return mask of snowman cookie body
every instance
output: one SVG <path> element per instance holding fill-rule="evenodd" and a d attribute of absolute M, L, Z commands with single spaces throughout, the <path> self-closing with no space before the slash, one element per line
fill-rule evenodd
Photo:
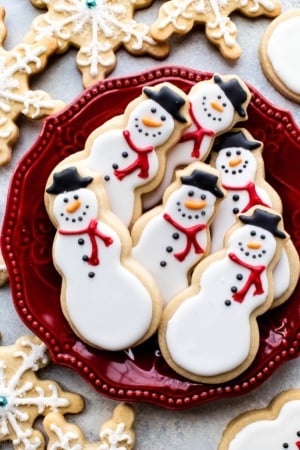
<path fill-rule="evenodd" d="M 133 251 L 133 257 L 147 269 L 158 283 L 165 305 L 175 296 L 188 286 L 190 271 L 196 263 L 208 253 L 210 240 L 209 233 L 209 227 L 219 199 L 223 199 L 224 193 L 217 184 L 219 182 L 218 173 L 205 164 L 199 162 L 190 165 L 187 169 L 177 172 L 177 179 L 166 192 L 163 204 L 143 216 L 136 223 L 132 232 L 134 244 Z"/>
<path fill-rule="evenodd" d="M 93 133 L 87 141 L 88 155 L 84 162 L 87 167 L 102 176 L 103 182 L 109 198 L 111 210 L 128 226 L 134 217 L 137 198 L 137 192 L 141 193 L 150 189 L 151 183 L 157 184 L 161 176 L 164 163 L 164 152 L 178 140 L 181 134 L 181 129 L 188 126 L 187 114 L 180 112 L 181 108 L 186 108 L 186 102 L 184 94 L 166 84 L 161 87 L 149 88 L 144 88 L 142 99 L 138 98 L 131 103 L 124 114 L 109 121 Z"/>
<path fill-rule="evenodd" d="M 246 109 L 250 100 L 250 94 L 247 88 L 244 84 L 238 77 L 234 76 L 221 77 L 216 74 L 211 80 L 198 82 L 191 90 L 188 96 L 190 103 L 190 114 L 192 123 L 189 127 L 183 134 L 179 142 L 169 151 L 163 179 L 157 188 L 144 196 L 143 203 L 146 208 L 152 207 L 161 201 L 164 192 L 170 184 L 173 178 L 175 169 L 206 158 L 213 144 L 215 137 L 223 133 L 229 129 L 238 121 L 247 119 Z"/>
<path fill-rule="evenodd" d="M 286 236 L 276 226 L 281 217 L 263 209 L 255 209 L 252 215 L 240 215 L 243 225 L 235 227 L 230 235 L 225 249 L 208 257 L 196 267 L 192 280 L 191 287 L 169 303 L 164 313 L 159 333 L 160 348 L 168 363 L 179 373 L 195 381 L 214 383 L 231 379 L 248 367 L 256 353 L 259 343 L 256 316 L 267 310 L 272 302 L 273 289 L 270 271 L 278 256 L 279 240 Z"/>
<path fill-rule="evenodd" d="M 84 186 L 75 186 L 77 182 L 70 181 L 76 176 L 80 180 L 75 169 L 70 167 L 54 175 L 54 182 L 46 191 L 50 194 L 56 194 L 53 204 L 53 216 L 58 225 L 57 231 L 53 246 L 53 261 L 63 280 L 61 291 L 62 310 L 74 332 L 90 345 L 107 350 L 119 350 L 128 348 L 143 340 L 153 326 L 154 310 L 153 293 L 143 281 L 143 272 L 139 267 L 136 273 L 122 259 L 122 247 L 124 243 L 115 228 L 98 218 L 99 210 L 97 198 L 94 191 Z M 82 180 L 88 179 L 91 183 L 92 178 L 87 177 Z M 64 184 L 62 188 L 56 186 L 60 184 Z"/>
<path fill-rule="evenodd" d="M 272 401 L 268 407 L 263 409 L 250 411 L 237 417 L 230 422 L 224 432 L 217 450 L 242 450 L 263 449 L 282 450 L 286 449 L 291 450 L 300 450 L 300 429 L 299 425 L 300 405 L 300 397 L 299 390 L 292 389 L 281 393 Z"/>

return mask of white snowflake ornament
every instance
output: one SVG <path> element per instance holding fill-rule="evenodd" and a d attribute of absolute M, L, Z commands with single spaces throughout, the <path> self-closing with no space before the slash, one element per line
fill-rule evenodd
<path fill-rule="evenodd" d="M 114 409 L 112 418 L 104 423 L 101 427 L 99 435 L 100 440 L 96 442 L 91 442 L 87 441 L 80 427 L 72 423 L 67 422 L 60 413 L 49 414 L 44 420 L 44 427 L 49 438 L 47 450 L 131 450 L 135 442 L 135 437 L 133 429 L 134 417 L 134 412 L 132 407 L 126 404 L 120 404 Z"/>
<path fill-rule="evenodd" d="M 131 54 L 138 55 L 147 53 L 158 58 L 164 58 L 168 53 L 168 45 L 164 43 L 159 43 L 150 36 L 148 25 L 136 22 L 134 18 L 135 10 L 149 6 L 153 0 L 31 0 L 34 6 L 41 8 L 47 8 L 48 12 L 37 17 L 29 34 L 25 39 L 28 42 L 37 42 L 45 37 L 54 39 L 58 46 L 58 53 L 63 53 L 72 45 L 79 49 L 77 56 L 77 65 L 83 75 L 83 85 L 87 87 L 103 78 L 114 69 L 116 62 L 115 51 L 122 46 Z"/>
<path fill-rule="evenodd" d="M 63 391 L 55 381 L 41 380 L 34 374 L 49 363 L 46 347 L 37 337 L 23 337 L 18 339 L 14 345 L 0 347 L 0 442 L 11 441 L 16 450 L 42 450 L 44 446 L 44 438 L 38 430 L 32 428 L 35 420 L 39 416 L 58 411 L 62 414 L 69 412 L 74 413 L 80 412 L 83 407 L 82 398 L 76 394 Z"/>
<path fill-rule="evenodd" d="M 174 34 L 185 35 L 197 24 L 205 24 L 205 30 L 207 38 L 219 48 L 222 55 L 229 59 L 234 60 L 240 57 L 241 53 L 241 49 L 237 41 L 237 27 L 230 19 L 230 14 L 235 11 L 239 11 L 249 18 L 265 15 L 269 17 L 276 17 L 281 11 L 280 0 L 171 0 L 163 3 L 160 8 L 158 17 L 150 29 L 152 36 L 159 41 L 164 41 Z"/>
<path fill-rule="evenodd" d="M 9 51 L 5 50 L 2 45 L 6 37 L 6 28 L 4 24 L 5 11 L 0 6 L 0 40 L 1 44 L 0 49 L 0 165 L 4 165 L 10 161 L 12 147 L 18 137 L 18 128 L 15 122 L 21 113 L 31 119 L 38 119 L 42 117 L 56 112 L 64 106 L 62 102 L 53 100 L 46 92 L 39 90 L 30 90 L 29 85 L 29 77 L 41 71 L 45 66 L 47 62 L 49 54 L 53 52 L 56 47 L 55 42 L 48 38 L 42 39 L 39 43 L 31 44 L 22 43 Z"/>

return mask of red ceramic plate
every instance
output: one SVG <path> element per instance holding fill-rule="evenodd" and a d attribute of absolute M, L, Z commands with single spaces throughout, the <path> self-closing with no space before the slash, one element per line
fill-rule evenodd
<path fill-rule="evenodd" d="M 155 337 L 133 350 L 133 353 L 100 351 L 87 346 L 73 333 L 63 315 L 60 306 L 60 278 L 52 265 L 51 248 L 55 231 L 48 218 L 43 203 L 44 188 L 50 172 L 65 157 L 82 149 L 88 136 L 94 129 L 113 116 L 122 113 L 126 105 L 139 94 L 143 86 L 168 81 L 187 91 L 198 81 L 210 78 L 212 74 L 176 67 L 164 67 L 134 76 L 103 81 L 86 91 L 62 112 L 45 120 L 40 137 L 19 163 L 12 179 L 2 233 L 2 249 L 9 272 L 15 308 L 26 325 L 46 343 L 55 363 L 67 366 L 75 370 L 100 393 L 117 400 L 150 402 L 171 409 L 184 409 L 223 397 L 229 397 L 243 394 L 258 386 L 265 380 L 283 363 L 299 355 L 300 337 L 300 284 L 288 302 L 260 317 L 260 345 L 257 357 L 247 371 L 237 378 L 223 385 L 208 385 L 191 382 L 179 376 L 171 370 L 160 355 Z M 265 143 L 264 156 L 268 181 L 277 191 L 283 200 L 285 226 L 300 253 L 300 132 L 289 113 L 274 106 L 250 85 L 253 95 L 249 109 L 249 120 L 243 123 L 254 136 Z"/>

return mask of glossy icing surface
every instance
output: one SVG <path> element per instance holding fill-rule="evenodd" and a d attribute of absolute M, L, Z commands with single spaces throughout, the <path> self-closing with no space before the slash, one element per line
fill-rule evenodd
<path fill-rule="evenodd" d="M 168 408 L 183 409 L 220 398 L 243 394 L 258 386 L 283 363 L 298 354 L 300 330 L 293 317 L 299 316 L 300 298 L 300 287 L 298 286 L 289 301 L 280 307 L 262 316 L 259 321 L 261 339 L 258 355 L 247 371 L 232 382 L 217 386 L 188 382 L 177 375 L 166 365 L 159 352 L 155 338 L 136 348 L 132 353 L 118 352 L 113 354 L 88 347 L 76 337 L 63 317 L 59 302 L 60 279 L 52 264 L 51 247 L 55 231 L 44 210 L 43 199 L 45 184 L 51 170 L 66 156 L 82 149 L 88 135 L 98 126 L 111 117 L 122 112 L 129 101 L 140 93 L 144 84 L 155 84 L 162 81 L 170 81 L 187 92 L 198 81 L 211 78 L 211 74 L 178 67 L 166 67 L 127 78 L 106 80 L 91 88 L 83 94 L 62 113 L 46 120 L 41 136 L 20 162 L 12 180 L 2 234 L 2 249 L 12 282 L 13 297 L 16 309 L 25 324 L 45 341 L 56 363 L 66 365 L 79 372 L 85 380 L 101 393 L 115 399 L 149 402 Z M 248 110 L 249 118 L 244 124 L 255 138 L 265 142 L 264 156 L 268 181 L 277 191 L 284 201 L 284 214 L 285 228 L 291 235 L 296 247 L 300 251 L 300 201 L 297 195 L 300 190 L 300 179 L 298 175 L 298 166 L 300 146 L 300 133 L 289 113 L 272 106 L 262 95 L 250 86 L 253 96 Z M 34 178 L 35 190 L 31 189 Z"/>

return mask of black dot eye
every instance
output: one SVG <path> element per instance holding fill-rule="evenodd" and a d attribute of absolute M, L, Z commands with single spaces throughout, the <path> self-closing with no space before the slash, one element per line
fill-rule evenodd
<path fill-rule="evenodd" d="M 220 100 L 222 97 L 223 96 L 219 95 L 216 97 Z"/>
<path fill-rule="evenodd" d="M 68 198 L 64 198 L 63 201 L 66 203 L 68 203 L 69 199 Z"/>
<path fill-rule="evenodd" d="M 231 156 L 231 152 L 229 151 L 227 151 L 226 154 L 227 157 L 230 157 Z"/>
<path fill-rule="evenodd" d="M 74 200 L 78 200 L 79 196 L 77 195 L 75 195 L 73 196 Z"/>
<path fill-rule="evenodd" d="M 264 235 L 262 235 L 260 236 L 262 240 L 263 240 L 267 237 Z"/>
<path fill-rule="evenodd" d="M 250 235 L 252 236 L 256 236 L 256 231 L 252 230 L 254 231 L 251 231 Z"/>
<path fill-rule="evenodd" d="M 202 194 L 201 197 L 202 200 L 205 200 L 206 199 L 206 195 L 204 194 Z"/>
<path fill-rule="evenodd" d="M 192 190 L 188 192 L 188 196 L 192 197 L 193 195 L 194 197 L 194 191 Z"/>
<path fill-rule="evenodd" d="M 239 150 L 237 150 L 236 153 L 236 155 L 239 155 L 237 156 L 241 155 L 241 151 Z"/>
<path fill-rule="evenodd" d="M 161 116 L 161 120 L 164 121 L 166 121 L 166 116 L 162 115 L 164 116 Z"/>
<path fill-rule="evenodd" d="M 157 111 L 157 109 L 155 108 L 151 108 L 151 111 L 154 115 Z"/>

